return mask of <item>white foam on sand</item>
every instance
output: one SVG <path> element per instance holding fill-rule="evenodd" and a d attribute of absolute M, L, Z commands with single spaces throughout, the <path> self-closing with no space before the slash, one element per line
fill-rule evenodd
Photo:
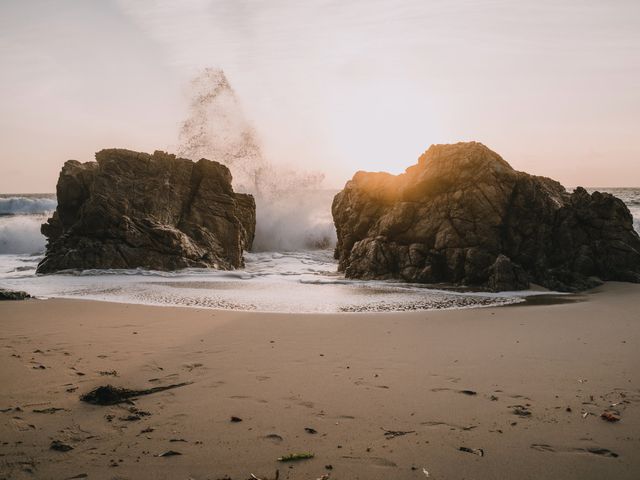
<path fill-rule="evenodd" d="M 401 311 L 464 308 L 518 303 L 527 295 L 541 292 L 491 293 L 462 293 L 427 288 L 422 285 L 377 281 L 351 281 L 336 272 L 336 264 L 329 249 L 299 252 L 267 252 L 246 254 L 246 269 L 231 271 L 192 269 L 175 272 L 164 272 L 137 270 L 94 270 L 42 276 L 33 274 L 40 257 L 24 255 L 4 255 L 0 257 L 0 287 L 25 291 L 39 298 L 77 298 L 124 303 L 270 312 L 313 313 Z"/>
<path fill-rule="evenodd" d="M 315 313 L 350 312 L 372 312 L 466 308 L 516 303 L 531 295 L 540 295 L 539 291 L 487 293 L 452 292 L 421 285 L 396 282 L 347 280 L 337 272 L 337 264 L 332 255 L 332 249 L 316 250 L 308 248 L 318 245 L 331 246 L 335 240 L 328 206 L 332 197 L 325 190 L 305 202 L 292 199 L 261 208 L 262 219 L 258 226 L 257 250 L 268 250 L 245 254 L 246 268 L 233 271 L 190 269 L 174 272 L 136 270 L 91 270 L 44 276 L 35 275 L 35 269 L 42 256 L 45 240 L 38 229 L 56 203 L 49 197 L 0 197 L 0 206 L 13 214 L 0 216 L 0 288 L 23 290 L 37 297 L 78 298 L 126 303 L 270 312 Z M 640 227 L 640 189 L 602 189 L 623 198 L 633 215 L 636 229 Z M 298 204 L 297 213 L 286 224 L 281 221 L 282 213 Z M 267 251 L 290 248 L 298 251 Z"/>

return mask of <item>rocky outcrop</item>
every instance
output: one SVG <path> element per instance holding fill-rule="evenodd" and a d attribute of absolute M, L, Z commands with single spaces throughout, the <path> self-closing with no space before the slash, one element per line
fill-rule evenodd
<path fill-rule="evenodd" d="M 633 228 L 631 214 L 622 201 L 607 193 L 589 193 L 581 187 L 570 193 L 557 181 L 516 171 L 496 153 L 478 142 L 450 145 L 432 145 L 419 159 L 418 163 L 399 175 L 358 172 L 334 198 L 332 211 L 338 239 L 335 255 L 339 262 L 339 269 L 349 278 L 372 279 L 400 279 L 408 282 L 429 283 L 447 283 L 485 288 L 495 291 L 525 289 L 533 282 L 555 290 L 572 291 L 591 287 L 603 280 L 640 281 L 640 238 Z"/>
<path fill-rule="evenodd" d="M 0 301 L 4 301 L 25 300 L 31 298 L 29 294 L 23 291 L 17 291 L 2 289 L 0 289 Z"/>
<path fill-rule="evenodd" d="M 96 153 L 96 162 L 82 163 L 71 160 L 64 163 L 57 185 L 58 206 L 52 217 L 42 227 L 42 232 L 48 239 L 46 255 L 38 267 L 38 274 L 70 269 L 137 268 L 171 270 L 189 267 L 207 267 L 221 269 L 231 269 L 243 266 L 243 251 L 251 247 L 255 230 L 255 202 L 251 195 L 234 193 L 230 171 L 223 164 L 204 159 L 194 162 L 157 151 L 152 155 L 120 149 L 107 149 Z"/>

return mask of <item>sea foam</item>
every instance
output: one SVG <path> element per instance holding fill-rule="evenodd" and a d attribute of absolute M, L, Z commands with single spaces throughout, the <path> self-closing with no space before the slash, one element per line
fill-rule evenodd
<path fill-rule="evenodd" d="M 330 214 L 331 200 L 335 191 L 312 192 L 305 195 L 293 196 L 258 206 L 259 231 L 254 251 L 245 253 L 246 268 L 233 271 L 217 271 L 205 269 L 190 269 L 172 272 L 159 272 L 140 269 L 124 270 L 89 270 L 58 275 L 34 275 L 35 269 L 42 256 L 33 254 L 44 250 L 45 239 L 40 233 L 40 226 L 50 213 L 36 211 L 56 207 L 52 198 L 36 198 L 25 196 L 28 201 L 13 201 L 12 211 L 31 205 L 31 213 L 0 216 L 0 287 L 22 290 L 41 298 L 53 297 L 78 298 L 140 304 L 276 312 L 373 312 L 465 308 L 515 303 L 536 292 L 469 293 L 435 290 L 429 286 L 382 281 L 357 281 L 346 279 L 338 271 L 331 247 L 335 236 Z M 634 217 L 635 229 L 640 227 L 640 189 L 599 189 L 610 192 L 624 200 Z M 323 249 L 312 248 L 317 244 L 325 245 Z"/>

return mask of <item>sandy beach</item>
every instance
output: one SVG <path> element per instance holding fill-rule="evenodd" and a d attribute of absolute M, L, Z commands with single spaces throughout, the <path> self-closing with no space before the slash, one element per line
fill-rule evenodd
<path fill-rule="evenodd" d="M 1 303 L 0 478 L 192 479 L 273 479 L 313 479 L 635 479 L 640 478 L 640 285 L 609 283 L 569 303 L 407 313 L 314 315 L 270 314 L 144 306 L 59 299 Z M 80 402 L 80 395 L 106 383 L 137 390 L 182 383 L 189 385 L 137 397 L 132 404 L 101 406 Z M 282 455 L 311 451 L 315 458 L 286 463 L 276 461 Z M 619 415 L 619 422 L 607 422 L 600 417 L 606 409 Z M 67 452 L 50 449 L 55 441 L 73 448 Z M 159 456 L 171 450 L 181 455 Z"/>

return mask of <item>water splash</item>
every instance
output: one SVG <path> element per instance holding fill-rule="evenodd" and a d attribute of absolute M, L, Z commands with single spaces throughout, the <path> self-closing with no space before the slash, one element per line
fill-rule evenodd
<path fill-rule="evenodd" d="M 322 189 L 324 174 L 320 172 L 303 172 L 281 166 L 265 158 L 260 140 L 254 128 L 245 115 L 240 100 L 221 69 L 207 68 L 193 79 L 190 86 L 189 114 L 181 127 L 177 152 L 180 156 L 194 160 L 206 158 L 225 164 L 231 171 L 234 178 L 234 189 L 254 194 L 256 201 L 257 215 L 256 236 L 253 249 L 259 251 L 300 250 L 312 248 L 326 248 L 335 244 L 335 232 L 330 213 L 332 192 Z"/>

